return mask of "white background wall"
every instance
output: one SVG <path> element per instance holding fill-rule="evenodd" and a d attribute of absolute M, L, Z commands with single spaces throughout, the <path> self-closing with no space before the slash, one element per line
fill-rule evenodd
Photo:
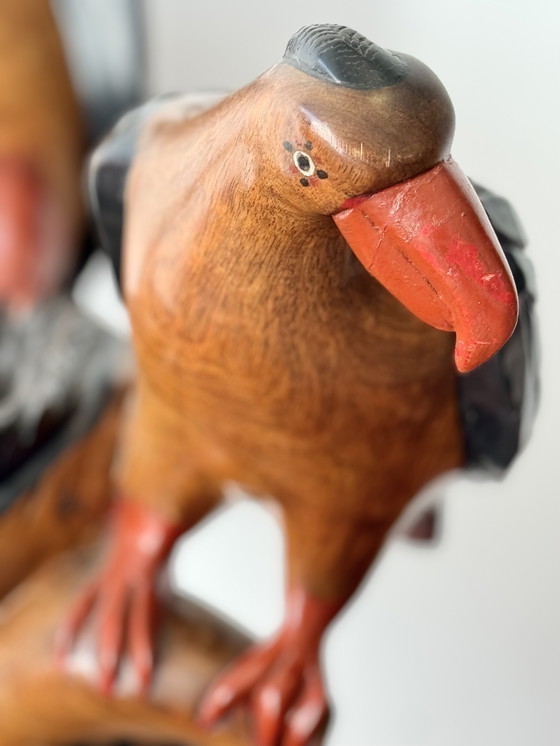
<path fill-rule="evenodd" d="M 560 5 L 552 0 L 403 0 L 342 3 L 329 0 L 266 2 L 255 0 L 218 1 L 152 0 L 148 3 L 152 63 L 150 83 L 151 91 L 234 88 L 246 83 L 280 58 L 288 38 L 303 24 L 331 21 L 352 26 L 380 45 L 413 54 L 431 66 L 445 83 L 456 106 L 457 126 L 454 155 L 468 174 L 513 201 L 531 238 L 530 251 L 538 273 L 543 360 L 543 394 L 539 418 L 529 447 L 502 484 L 476 484 L 462 478 L 447 490 L 444 538 L 436 549 L 418 549 L 400 540 L 393 541 L 353 604 L 330 632 L 326 648 L 328 682 L 338 713 L 328 742 L 332 746 L 554 746 L 560 742 L 560 502 L 557 482 L 560 406 L 559 284 L 560 264 L 558 239 L 560 151 L 558 143 L 560 51 Z M 179 554 L 177 568 L 183 586 L 207 599 L 259 634 L 268 634 L 280 620 L 282 609 L 281 539 L 277 527 L 260 508 L 246 502 L 190 538 Z"/>

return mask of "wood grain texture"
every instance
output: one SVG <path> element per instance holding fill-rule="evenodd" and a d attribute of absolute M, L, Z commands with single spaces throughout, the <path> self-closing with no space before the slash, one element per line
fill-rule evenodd
<path fill-rule="evenodd" d="M 329 214 L 353 194 L 379 189 L 433 165 L 448 145 L 452 123 L 445 98 L 424 68 L 420 69 L 418 88 L 397 91 L 397 101 L 388 100 L 386 90 L 369 92 L 335 89 L 281 64 L 212 110 L 185 122 L 170 105 L 145 133 L 129 182 L 124 281 L 139 366 L 139 387 L 123 442 L 119 482 L 121 491 L 175 520 L 193 524 L 204 511 L 213 509 L 222 481 L 235 480 L 256 494 L 271 495 L 283 506 L 289 542 L 290 576 L 323 597 L 348 596 L 377 552 L 389 526 L 420 487 L 438 473 L 463 463 L 452 358 L 453 338 L 418 321 L 364 271 L 337 230 Z M 311 155 L 329 173 L 317 189 L 301 187 L 285 140 L 297 147 L 312 143 Z M 391 115 L 412 94 L 414 115 L 406 128 Z M 372 106 L 380 110 L 380 126 L 373 130 L 363 124 Z M 386 167 L 387 147 L 407 155 Z"/>
<path fill-rule="evenodd" d="M 235 481 L 257 496 L 272 497 L 281 507 L 287 547 L 287 595 L 284 625 L 273 639 L 250 649 L 211 685 L 200 707 L 202 722 L 211 728 L 239 704 L 250 707 L 257 742 L 269 746 L 282 742 L 303 745 L 321 741 L 329 720 L 328 696 L 322 683 L 320 649 L 325 629 L 357 587 L 403 508 L 430 479 L 465 463 L 459 418 L 452 334 L 431 328 L 413 315 L 360 265 L 331 217 L 357 195 L 374 193 L 428 170 L 448 155 L 453 126 L 453 113 L 442 85 L 424 66 L 409 59 L 410 77 L 394 87 L 363 91 L 331 86 L 282 63 L 245 88 L 195 118 L 182 114 L 179 102 L 162 109 L 143 133 L 127 184 L 123 282 L 138 363 L 138 385 L 123 433 L 116 479 L 121 497 L 188 529 L 219 504 L 223 482 Z M 104 625 L 116 640 L 128 623 L 118 612 Z M 101 658 L 118 656 L 118 649 L 100 638 Z M 98 589 L 98 603 L 116 595 L 112 583 Z M 108 567 L 112 575 L 120 574 L 122 564 Z"/>
<path fill-rule="evenodd" d="M 250 706 L 258 744 L 304 746 L 321 740 L 328 721 L 328 699 L 321 680 L 320 647 L 326 627 L 355 590 L 403 508 L 430 479 L 465 463 L 463 436 L 459 417 L 453 331 L 457 331 L 456 358 L 466 371 L 504 344 L 516 321 L 516 292 L 489 223 L 479 226 L 482 210 L 470 188 L 454 188 L 466 179 L 449 163 L 454 111 L 439 80 L 419 61 L 382 50 L 343 26 L 317 26 L 298 32 L 288 47 L 290 55 L 251 84 L 195 117 L 180 100 L 142 110 L 116 130 L 115 149 L 105 148 L 108 171 L 130 124 L 145 122 L 126 183 L 123 282 L 138 365 L 138 379 L 120 444 L 115 482 L 125 511 L 167 537 L 171 526 L 188 530 L 221 502 L 223 483 L 234 481 L 256 496 L 271 497 L 280 506 L 287 540 L 288 584 L 284 624 L 273 639 L 253 647 L 212 685 L 201 706 L 202 721 L 211 727 L 238 704 Z M 163 559 L 157 545 L 143 574 L 141 535 L 134 543 L 125 520 L 113 535 L 113 549 L 92 595 L 82 598 L 81 622 L 97 607 L 101 687 L 110 688 L 114 667 L 133 626 L 125 609 L 153 585 L 152 570 Z M 360 203 L 361 231 L 342 236 L 342 216 Z M 379 197 L 383 206 L 381 226 L 369 220 Z M 408 311 L 398 298 L 422 318 L 440 328 L 435 330 Z M 336 74 L 324 76 L 326 62 L 333 63 Z M 390 279 L 395 297 L 385 289 L 383 275 Z M 146 641 L 149 617 L 140 623 Z"/>

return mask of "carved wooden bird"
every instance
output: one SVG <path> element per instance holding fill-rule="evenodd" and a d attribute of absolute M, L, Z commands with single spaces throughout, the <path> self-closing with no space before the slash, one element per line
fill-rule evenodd
<path fill-rule="evenodd" d="M 490 358 L 508 340 L 517 322 L 518 304 L 515 286 L 495 235 L 470 184 L 449 156 L 455 118 L 448 96 L 435 74 L 414 58 L 382 49 L 348 28 L 330 25 L 305 27 L 292 38 L 282 61 L 249 85 L 197 115 L 183 101 L 161 101 L 126 118 L 94 156 L 91 179 L 101 232 L 111 248 L 120 251 L 120 198 L 125 185 L 123 292 L 130 314 L 138 368 L 137 389 L 125 422 L 116 475 L 119 507 L 107 564 L 73 609 L 60 635 L 60 653 L 65 656 L 88 616 L 96 614 L 101 687 L 111 689 L 125 650 L 146 687 L 153 667 L 152 640 L 155 577 L 176 539 L 220 504 L 224 482 L 234 481 L 255 495 L 272 497 L 282 508 L 288 563 L 285 621 L 274 638 L 250 650 L 215 682 L 201 705 L 201 722 L 211 725 L 238 704 L 251 704 L 258 744 L 304 745 L 323 732 L 328 710 L 318 659 L 323 631 L 354 592 L 402 510 L 429 480 L 466 462 L 456 371 L 469 371 Z"/>

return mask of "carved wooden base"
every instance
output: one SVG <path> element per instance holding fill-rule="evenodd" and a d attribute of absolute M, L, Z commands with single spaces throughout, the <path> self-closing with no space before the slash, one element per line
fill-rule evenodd
<path fill-rule="evenodd" d="M 162 622 L 158 653 L 159 659 L 150 701 L 132 697 L 105 697 L 87 681 L 92 675 L 85 673 L 83 650 L 78 649 L 71 662 L 73 668 L 83 669 L 84 674 L 65 674 L 56 670 L 53 653 L 55 634 L 60 621 L 76 593 L 94 569 L 99 552 L 95 550 L 78 550 L 54 561 L 42 568 L 16 589 L 3 603 L 1 610 L 0 636 L 0 740 L 3 746 L 68 746 L 142 744 L 205 746 L 247 746 L 251 742 L 243 717 L 237 716 L 213 734 L 202 731 L 193 723 L 193 712 L 204 690 L 215 675 L 248 644 L 248 638 L 230 625 L 191 601 L 175 600 Z M 128 671 L 124 668 L 119 681 L 119 689 L 126 692 Z"/>

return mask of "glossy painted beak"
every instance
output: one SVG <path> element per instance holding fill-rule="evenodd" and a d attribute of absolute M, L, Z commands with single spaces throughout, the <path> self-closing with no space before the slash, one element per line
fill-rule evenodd
<path fill-rule="evenodd" d="M 496 236 L 474 190 L 458 166 L 448 159 L 418 176 L 369 196 L 347 201 L 333 219 L 348 243 L 367 270 L 413 313 L 420 319 L 437 328 L 456 332 L 455 361 L 460 372 L 468 372 L 490 358 L 508 340 L 517 323 L 518 303 L 514 281 Z"/>

